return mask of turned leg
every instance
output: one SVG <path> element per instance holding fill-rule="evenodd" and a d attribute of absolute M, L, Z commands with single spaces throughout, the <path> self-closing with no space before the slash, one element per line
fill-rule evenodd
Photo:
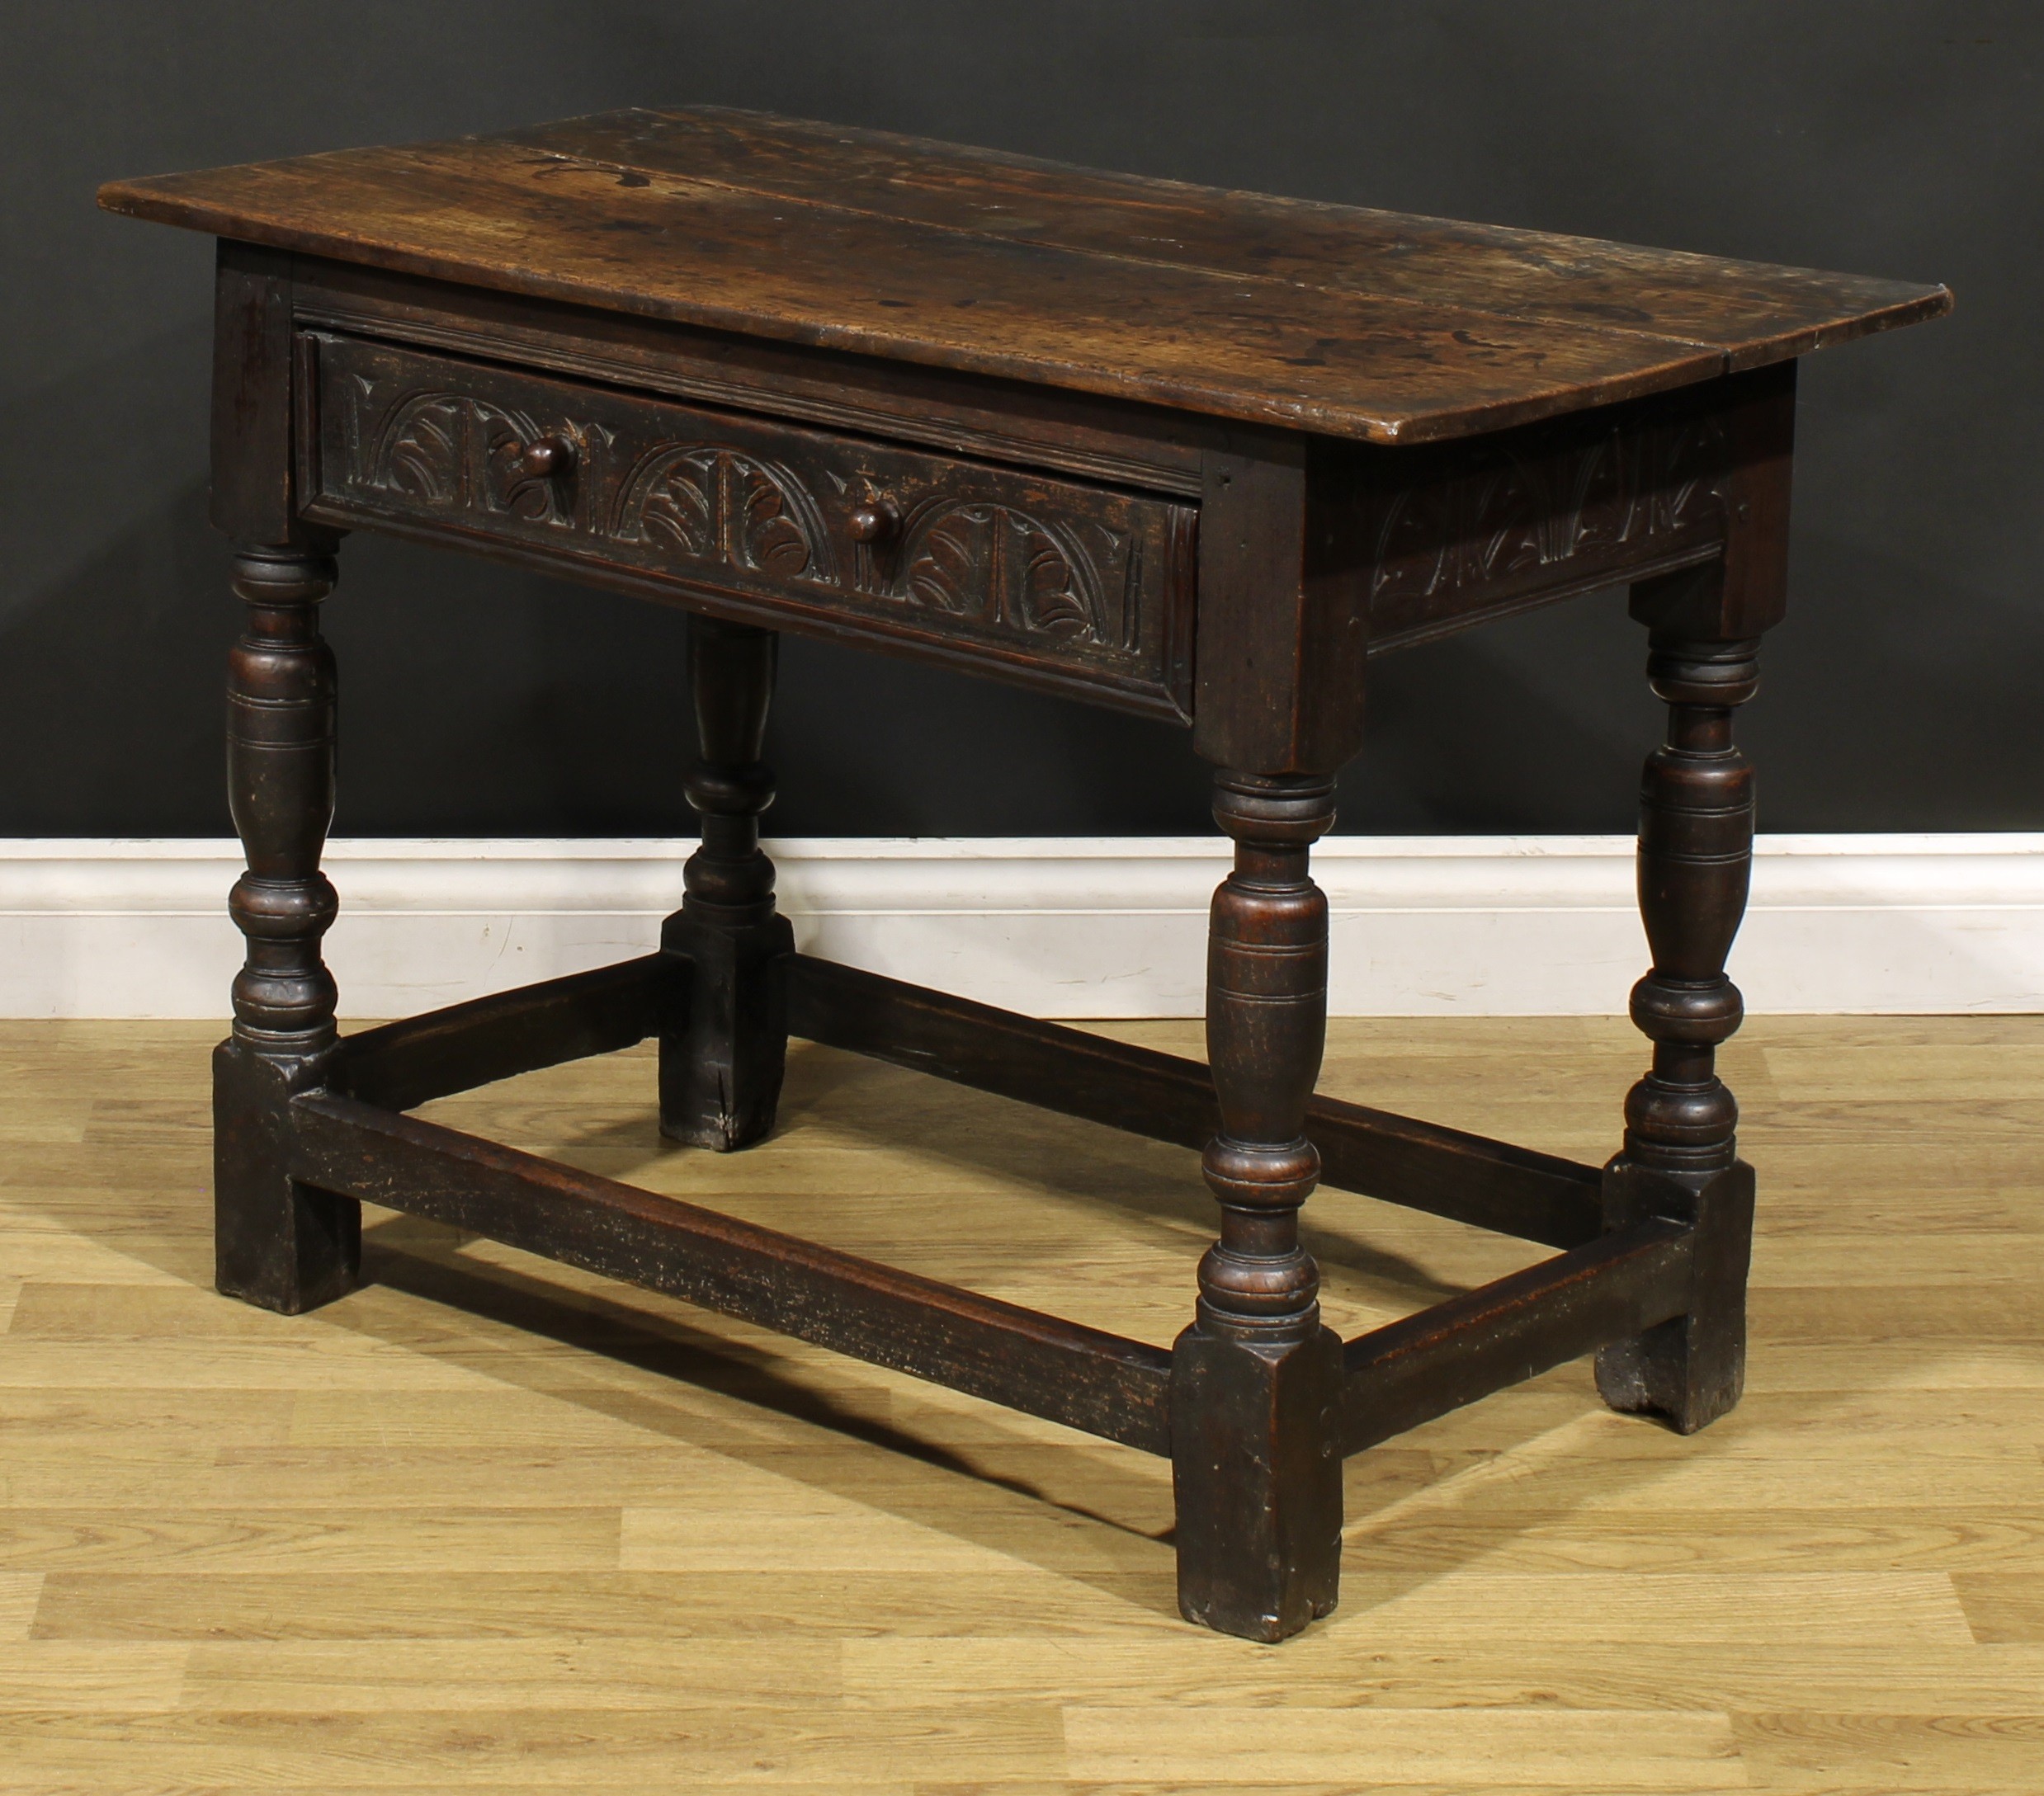
<path fill-rule="evenodd" d="M 1338 1424 L 1342 1344 L 1319 1321 L 1318 1267 L 1300 1244 L 1299 1210 L 1317 1181 L 1319 1155 L 1304 1134 L 1305 1109 L 1324 1049 L 1328 938 L 1327 902 L 1309 875 L 1310 846 L 1333 823 L 1333 782 L 1324 779 L 1263 778 L 1224 771 L 1216 776 L 1215 818 L 1236 843 L 1234 870 L 1216 891 L 1211 912 L 1207 1042 L 1222 1129 L 1204 1151 L 1203 1175 L 1221 1206 L 1220 1237 L 1200 1263 L 1196 1319 L 1174 1344 L 1171 1394 L 1179 1603 L 1185 1617 L 1228 1633 L 1272 1642 L 1296 1632 L 1337 1602 L 1342 1510 Z"/>
<path fill-rule="evenodd" d="M 334 917 L 337 898 L 319 865 L 334 804 L 335 677 L 332 655 L 319 631 L 319 605 L 335 582 L 332 557 L 304 551 L 243 552 L 236 560 L 234 587 L 246 605 L 247 629 L 229 653 L 228 764 L 230 807 L 248 863 L 229 898 L 229 911 L 246 940 L 246 963 L 233 983 L 234 1029 L 215 1057 L 216 1282 L 220 1291 L 271 1309 L 294 1314 L 340 1296 L 355 1284 L 360 1258 L 360 1209 L 354 1200 L 303 1186 L 289 1176 L 284 1111 L 292 1093 L 314 1082 L 322 1054 L 334 1043 L 335 985 L 320 956 L 321 939 Z"/>
<path fill-rule="evenodd" d="M 1654 690 L 1670 707 L 1667 741 L 1649 757 L 1644 775 L 1638 854 L 1638 891 L 1654 965 L 1631 993 L 1631 1015 L 1654 1044 L 1651 1068 L 1626 1098 L 1624 1148 L 1604 1172 L 1606 1226 L 1617 1228 L 1651 1214 L 1692 1223 L 1697 1234 L 1689 1313 L 1599 1352 L 1596 1375 L 1604 1398 L 1618 1410 L 1658 1413 L 1685 1435 L 1706 1426 L 1736 1404 L 1743 1386 L 1746 1282 L 1754 1210 L 1753 1171 L 1735 1157 L 1736 1103 L 1715 1068 L 1715 1049 L 1740 1027 L 1743 1001 L 1724 968 L 1748 898 L 1754 821 L 1752 770 L 1732 740 L 1733 714 L 1756 687 L 1758 640 L 1710 641 L 1655 630 L 1648 667 Z"/>
<path fill-rule="evenodd" d="M 777 636 L 772 631 L 696 616 L 691 620 L 691 681 L 701 756 L 686 780 L 687 797 L 701 818 L 701 846 L 685 865 L 683 906 L 663 927 L 662 950 L 690 961 L 686 1013 L 670 1019 L 659 1039 L 661 1132 L 670 1138 L 724 1152 L 751 1144 L 771 1131 L 786 1062 L 787 969 L 794 945 L 791 925 L 775 911 L 773 865 L 759 846 L 759 818 L 774 797 L 772 775 L 760 758 L 776 667 Z"/>

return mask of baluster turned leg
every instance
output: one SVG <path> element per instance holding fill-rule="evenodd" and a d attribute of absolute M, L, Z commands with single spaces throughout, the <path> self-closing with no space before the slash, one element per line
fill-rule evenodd
<path fill-rule="evenodd" d="M 794 947 L 791 925 L 775 911 L 773 865 L 759 846 L 759 818 L 775 795 L 772 775 L 760 758 L 776 668 L 778 636 L 772 631 L 696 616 L 691 620 L 692 685 L 701 757 L 687 778 L 687 796 L 701 817 L 701 846 L 684 867 L 684 905 L 663 927 L 662 949 L 692 962 L 686 1015 L 671 1020 L 659 1042 L 661 1131 L 671 1138 L 723 1152 L 762 1139 L 772 1129 L 786 1061 L 787 965 Z"/>
<path fill-rule="evenodd" d="M 284 1110 L 293 1092 L 314 1082 L 320 1057 L 335 1041 L 336 987 L 321 958 L 321 939 L 335 917 L 336 897 L 319 863 L 333 809 L 336 684 L 332 654 L 319 631 L 319 606 L 336 578 L 331 556 L 301 552 L 243 553 L 235 562 L 234 589 L 247 606 L 245 631 L 229 654 L 228 760 L 230 805 L 248 863 L 229 898 L 229 910 L 246 940 L 246 962 L 233 983 L 234 1030 L 215 1058 L 216 1282 L 220 1291 L 290 1314 L 328 1302 L 352 1287 L 360 1267 L 360 1209 L 354 1200 L 305 1186 L 289 1176 Z"/>
<path fill-rule="evenodd" d="M 1754 827 L 1752 769 L 1732 741 L 1733 712 L 1756 690 L 1758 641 L 1712 642 L 1655 632 L 1648 668 L 1654 691 L 1670 706 L 1667 740 L 1645 763 L 1638 853 L 1638 891 L 1654 965 L 1631 994 L 1632 1019 L 1655 1044 L 1651 1068 L 1628 1094 L 1623 1150 L 1605 1171 L 1607 1226 L 1617 1227 L 1651 1213 L 1694 1223 L 1697 1237 L 1691 1311 L 1598 1355 L 1599 1390 L 1616 1409 L 1659 1413 L 1685 1435 L 1702 1427 L 1735 1406 L 1743 1388 L 1746 1281 L 1754 1212 L 1753 1171 L 1735 1157 L 1736 1102 L 1715 1069 L 1715 1049 L 1740 1027 L 1743 1001 L 1724 968 L 1747 902 Z"/>
<path fill-rule="evenodd" d="M 1221 1206 L 1220 1237 L 1200 1265 L 1197 1318 L 1173 1347 L 1172 1409 L 1179 1604 L 1187 1619 L 1252 1639 L 1279 1640 L 1331 1610 L 1337 1600 L 1343 1506 L 1338 1435 L 1342 1344 L 1319 1321 L 1318 1267 L 1300 1244 L 1299 1210 L 1319 1178 L 1319 1153 L 1304 1135 L 1305 1105 L 1317 1078 L 1324 1044 L 1328 940 L 1327 902 L 1309 875 L 1310 846 L 1334 821 L 1332 781 L 1222 773 L 1216 776 L 1215 818 L 1236 843 L 1234 870 L 1215 893 L 1211 919 L 1206 1037 L 1223 1129 L 1205 1150 L 1203 1174 Z"/>

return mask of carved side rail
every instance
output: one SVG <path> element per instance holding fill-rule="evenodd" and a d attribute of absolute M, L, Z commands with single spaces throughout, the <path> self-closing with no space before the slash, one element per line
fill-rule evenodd
<path fill-rule="evenodd" d="M 1689 1304 L 1693 1231 L 1657 1219 L 1606 1237 L 1353 1339 L 1345 1345 L 1343 1452 L 1352 1454 L 1451 1411 L 1684 1313 Z"/>
<path fill-rule="evenodd" d="M 587 1270 L 614 1277 L 1154 1454 L 1168 1454 L 1168 1351 L 933 1281 L 338 1095 L 309 1092 L 290 1104 L 291 1175 L 306 1184 L 440 1221 Z"/>
<path fill-rule="evenodd" d="M 326 1083 L 335 1091 L 390 1110 L 406 1110 L 434 1099 L 552 1065 L 629 1048 L 658 1031 L 663 1016 L 686 1006 L 688 963 L 654 955 L 467 1002 L 344 1037 L 329 1063 Z"/>
<path fill-rule="evenodd" d="M 1220 1117 L 1209 1071 L 1202 1063 L 1048 1023 L 806 955 L 797 955 L 791 983 L 790 1030 L 801 1037 L 1147 1137 L 1200 1150 L 1216 1131 Z M 1319 1096 L 1307 1105 L 1306 1132 L 1321 1152 L 1321 1183 L 1551 1246 L 1571 1249 L 1597 1237 L 1603 1228 L 1598 1169 L 1465 1133 Z"/>
<path fill-rule="evenodd" d="M 1707 561 L 1724 552 L 1731 526 L 1742 448 L 1728 427 L 1715 388 L 1685 389 L 1498 433 L 1480 443 L 1357 450 L 1344 528 L 1366 565 L 1371 654 L 1423 642 L 1486 619 Z"/>

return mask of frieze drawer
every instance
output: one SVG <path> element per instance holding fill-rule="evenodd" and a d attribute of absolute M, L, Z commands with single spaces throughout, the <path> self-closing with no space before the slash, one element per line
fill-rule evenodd
<path fill-rule="evenodd" d="M 380 525 L 474 539 L 637 587 L 671 587 L 680 600 L 707 595 L 740 614 L 819 634 L 890 638 L 946 659 L 1057 686 L 1074 684 L 1144 712 L 1187 714 L 1196 508 L 1168 500 L 324 331 L 300 334 L 303 388 L 317 403 L 301 438 L 300 509 L 323 522 Z"/>

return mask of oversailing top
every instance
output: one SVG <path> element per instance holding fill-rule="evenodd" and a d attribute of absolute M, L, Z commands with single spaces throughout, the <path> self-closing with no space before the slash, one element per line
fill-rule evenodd
<path fill-rule="evenodd" d="M 1952 305 L 1947 289 L 1105 173 L 983 149 L 710 106 L 611 113 L 424 145 L 350 150 L 106 185 L 98 198 L 106 210 L 290 250 L 619 312 L 1139 400 L 1209 415 L 1387 443 L 1451 438 L 1694 382 L 1942 313 Z"/>

